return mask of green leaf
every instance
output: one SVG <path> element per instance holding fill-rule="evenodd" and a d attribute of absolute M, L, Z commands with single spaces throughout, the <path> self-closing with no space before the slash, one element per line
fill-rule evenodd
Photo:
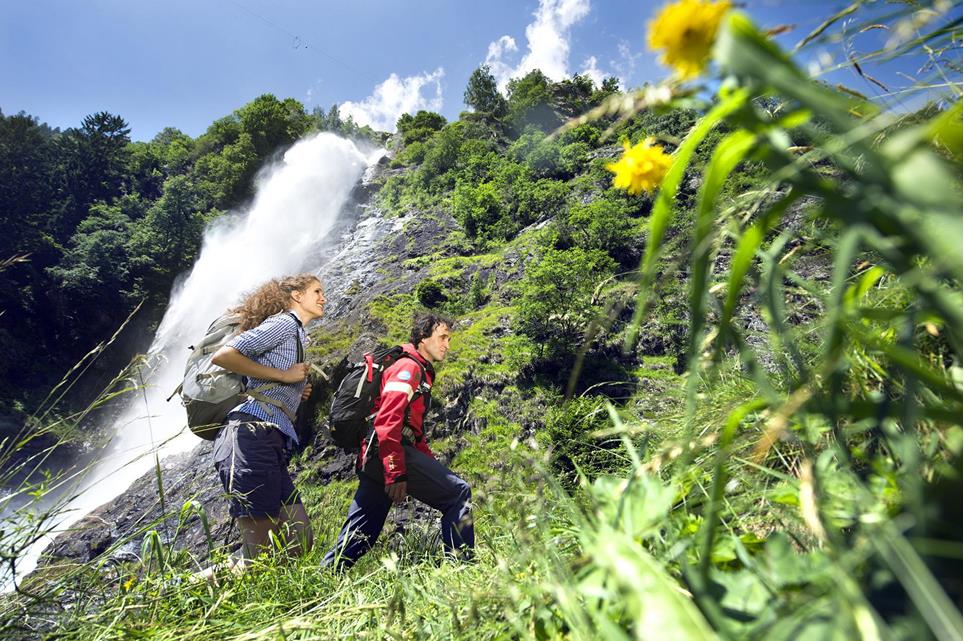
<path fill-rule="evenodd" d="M 843 300 L 844 305 L 849 309 L 854 309 L 863 298 L 879 281 L 886 273 L 884 269 L 878 266 L 873 266 L 865 271 L 861 276 L 858 282 L 848 288 L 844 295 Z"/>
<path fill-rule="evenodd" d="M 839 239 L 836 250 L 832 278 L 832 293 L 828 303 L 827 311 L 829 331 L 825 339 L 824 362 L 829 365 L 837 360 L 842 343 L 844 330 L 842 321 L 844 310 L 843 300 L 847 290 L 846 285 L 853 264 L 858 251 L 862 230 L 859 226 L 847 228 Z"/>
<path fill-rule="evenodd" d="M 773 595 L 760 578 L 750 571 L 744 569 L 737 571 L 714 570 L 711 574 L 711 582 L 723 592 L 719 597 L 720 605 L 726 614 L 733 618 L 744 621 L 752 621 L 765 615 L 765 611 L 773 605 Z M 731 540 L 730 547 L 735 550 L 735 545 Z M 733 551 L 733 558 L 737 557 Z"/>
<path fill-rule="evenodd" d="M 645 310 L 658 257 L 666 231 L 673 217 L 673 205 L 679 185 L 696 149 L 710 131 L 725 118 L 745 105 L 751 95 L 745 88 L 735 90 L 720 90 L 721 101 L 693 127 L 675 153 L 673 163 L 663 181 L 650 217 L 647 244 L 641 267 L 642 281 L 633 318 L 626 339 L 625 347 L 629 350 L 635 342 L 642 317 Z"/>
<path fill-rule="evenodd" d="M 869 537 L 881 556 L 888 564 L 939 641 L 959 641 L 964 635 L 960 613 L 905 537 L 901 536 L 891 524 L 886 524 L 876 536 Z"/>
<path fill-rule="evenodd" d="M 706 296 L 706 285 L 709 275 L 711 248 L 710 240 L 713 228 L 716 200 L 726 180 L 735 168 L 754 147 L 757 141 L 757 135 L 745 130 L 737 130 L 727 135 L 717 146 L 704 173 L 704 179 L 699 192 L 696 221 L 694 234 L 690 296 L 691 324 L 688 354 L 691 372 L 702 340 L 702 328 L 704 323 Z"/>
<path fill-rule="evenodd" d="M 604 530 L 599 532 L 587 549 L 588 556 L 609 575 L 607 583 L 622 597 L 621 605 L 627 619 L 632 621 L 636 639 L 644 641 L 707 641 L 719 639 L 694 603 L 674 579 L 666 573 L 661 562 L 655 559 L 633 540 L 617 533 Z"/>
<path fill-rule="evenodd" d="M 601 476 L 594 481 L 591 490 L 597 506 L 597 517 L 604 522 L 636 539 L 654 535 L 663 524 L 676 496 L 676 489 L 662 483 L 657 479 L 648 475 L 639 475 L 624 479 Z"/>
<path fill-rule="evenodd" d="M 737 245 L 732 257 L 730 271 L 727 284 L 727 294 L 723 307 L 720 323 L 721 327 L 729 327 L 734 312 L 742 289 L 745 278 L 752 264 L 753 259 L 770 229 L 781 219 L 783 214 L 792 203 L 799 199 L 801 193 L 793 190 L 778 201 L 751 227 L 743 233 L 737 241 Z"/>
<path fill-rule="evenodd" d="M 935 143 L 946 149 L 958 164 L 962 164 L 962 149 L 964 134 L 964 124 L 962 124 L 962 102 L 958 101 L 955 105 L 938 116 L 928 125 L 928 133 Z"/>
<path fill-rule="evenodd" d="M 853 338 L 867 346 L 882 352 L 897 365 L 922 381 L 933 391 L 947 394 L 952 398 L 960 396 L 952 380 L 948 379 L 944 372 L 930 367 L 926 363 L 916 351 L 900 345 L 889 343 L 869 333 L 848 325 L 847 331 Z"/>
<path fill-rule="evenodd" d="M 872 104 L 856 100 L 820 86 L 807 77 L 771 40 L 759 32 L 748 17 L 738 11 L 730 11 L 724 20 L 713 51 L 713 56 L 720 67 L 738 76 L 771 88 L 783 95 L 795 99 L 805 108 L 829 121 L 837 132 L 851 131 L 855 122 L 852 113 L 873 114 L 879 110 Z M 868 165 L 867 170 L 876 169 Z"/>
<path fill-rule="evenodd" d="M 797 484 L 785 483 L 776 486 L 766 494 L 772 502 L 795 507 L 800 506 L 799 493 L 799 488 Z"/>
<path fill-rule="evenodd" d="M 699 535 L 700 547 L 700 564 L 699 569 L 703 583 L 707 580 L 717 524 L 717 517 L 723 496 L 724 487 L 728 476 L 724 465 L 729 456 L 729 449 L 739 427 L 749 415 L 767 408 L 766 400 L 758 399 L 753 399 L 730 412 L 721 435 L 715 463 L 713 486 L 710 495 L 710 500 Z"/>

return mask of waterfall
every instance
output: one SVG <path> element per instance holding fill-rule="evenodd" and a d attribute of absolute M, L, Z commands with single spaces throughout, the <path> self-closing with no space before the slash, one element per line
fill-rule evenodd
<path fill-rule="evenodd" d="M 114 425 L 114 436 L 94 464 L 72 489 L 78 496 L 68 504 L 54 530 L 36 543 L 17 562 L 18 579 L 33 570 L 44 547 L 59 533 L 99 506 L 115 498 L 154 465 L 155 453 L 161 456 L 189 450 L 200 442 L 186 427 L 186 415 L 177 398 L 165 401 L 181 381 L 190 344 L 204 335 L 207 326 L 227 308 L 238 303 L 242 295 L 270 278 L 322 267 L 318 264 L 307 265 L 333 228 L 355 185 L 368 167 L 384 153 L 382 149 L 365 154 L 351 141 L 323 132 L 294 144 L 284 155 L 283 159 L 260 174 L 253 203 L 246 211 L 234 213 L 215 222 L 205 232 L 201 252 L 189 275 L 174 286 L 169 304 L 140 373 L 145 388 L 129 395 L 127 405 Z"/>

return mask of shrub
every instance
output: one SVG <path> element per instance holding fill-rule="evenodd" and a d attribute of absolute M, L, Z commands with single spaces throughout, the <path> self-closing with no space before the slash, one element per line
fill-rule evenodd
<path fill-rule="evenodd" d="M 506 229 L 506 225 L 498 225 L 503 221 L 505 210 L 502 200 L 498 191 L 492 183 L 484 183 L 473 185 L 461 181 L 455 188 L 452 198 L 452 208 L 455 218 L 462 224 L 466 234 L 470 239 L 500 237 L 504 239 L 509 236 L 511 230 Z"/>
<path fill-rule="evenodd" d="M 416 287 L 415 292 L 417 300 L 425 307 L 432 308 L 445 301 L 447 297 L 441 285 L 435 281 L 430 279 L 423 279 Z"/>
<path fill-rule="evenodd" d="M 584 331 L 597 312 L 593 297 L 596 287 L 615 270 L 615 262 L 602 251 L 573 248 L 562 251 L 547 248 L 539 261 L 529 265 L 519 285 L 520 293 L 518 305 L 518 330 L 534 339 L 540 346 L 543 356 L 549 358 L 564 354 L 572 355 L 575 346 L 581 342 Z"/>
<path fill-rule="evenodd" d="M 558 219 L 561 240 L 588 250 L 599 250 L 604 251 L 624 265 L 639 257 L 630 251 L 636 236 L 634 223 L 629 216 L 632 208 L 624 201 L 602 198 L 585 204 L 579 203 L 572 205 L 566 214 Z"/>
<path fill-rule="evenodd" d="M 593 432 L 610 428 L 611 424 L 604 399 L 597 397 L 578 397 L 563 403 L 550 406 L 546 414 L 544 430 L 539 434 L 539 440 L 552 447 L 552 465 L 557 468 L 564 483 L 571 487 L 577 483 L 579 471 L 591 479 L 603 473 L 614 471 L 617 460 L 611 450 L 619 446 L 619 439 L 600 440 Z"/>
<path fill-rule="evenodd" d="M 508 104 L 506 100 L 498 90 L 496 82 L 488 66 L 484 65 L 471 72 L 464 95 L 464 103 L 477 112 L 490 114 L 496 117 L 501 117 L 507 112 Z"/>
<path fill-rule="evenodd" d="M 423 142 L 431 137 L 446 125 L 446 119 L 440 114 L 423 110 L 419 110 L 414 116 L 407 113 L 401 115 L 398 120 L 396 126 L 398 132 L 402 137 L 403 144 L 407 146 L 416 142 Z"/>
<path fill-rule="evenodd" d="M 540 71 L 536 69 L 531 71 L 523 77 L 509 81 L 508 86 L 508 114 L 509 120 L 518 131 L 524 130 L 527 125 L 532 125 L 544 131 L 555 129 L 562 122 L 551 106 L 553 97 L 550 80 Z"/>
<path fill-rule="evenodd" d="M 540 179 L 534 182 L 518 181 L 514 187 L 515 201 L 517 205 L 515 219 L 522 227 L 535 222 L 545 220 L 564 212 L 569 191 L 567 185 L 560 181 L 545 179 Z"/>

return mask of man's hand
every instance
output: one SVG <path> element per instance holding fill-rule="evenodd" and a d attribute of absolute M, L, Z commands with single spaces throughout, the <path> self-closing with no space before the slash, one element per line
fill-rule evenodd
<path fill-rule="evenodd" d="M 281 371 L 280 382 L 287 384 L 300 382 L 308 378 L 309 368 L 308 363 L 296 363 L 286 370 Z"/>
<path fill-rule="evenodd" d="M 403 501 L 407 494 L 407 481 L 401 481 L 386 486 L 385 490 L 390 499 L 395 503 L 399 503 Z"/>
<path fill-rule="evenodd" d="M 306 401 L 309 397 L 312 391 L 312 386 L 310 383 L 306 383 L 301 395 L 301 400 L 302 402 Z"/>

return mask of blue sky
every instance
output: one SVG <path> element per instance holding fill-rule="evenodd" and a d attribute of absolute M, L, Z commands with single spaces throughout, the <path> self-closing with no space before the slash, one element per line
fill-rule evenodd
<path fill-rule="evenodd" d="M 353 0 L 349 2 L 294 0 L 31 0 L 6 5 L 0 29 L 0 108 L 6 115 L 23 111 L 56 128 L 78 126 L 84 116 L 102 109 L 125 117 L 136 140 L 148 140 L 168 125 L 197 137 L 214 121 L 263 93 L 295 98 L 311 109 L 339 104 L 358 120 L 388 130 L 400 113 L 428 107 L 454 119 L 463 108 L 462 96 L 469 73 L 488 60 L 503 81 L 537 63 L 552 78 L 587 71 L 598 77 L 616 75 L 630 88 L 661 79 L 667 73 L 645 47 L 645 25 L 663 2 L 640 0 L 495 0 L 480 2 L 432 0 Z M 796 27 L 780 41 L 792 45 L 848 1 L 748 0 L 743 6 L 764 28 L 790 23 Z M 890 87 L 910 82 L 896 73 L 914 74 L 920 62 L 903 60 L 874 73 Z M 881 91 L 849 69 L 830 76 L 871 96 Z M 871 32 L 860 37 L 864 50 L 883 44 L 888 34 Z M 813 60 L 821 50 L 838 62 L 843 56 L 843 47 L 831 44 L 811 53 Z"/>

